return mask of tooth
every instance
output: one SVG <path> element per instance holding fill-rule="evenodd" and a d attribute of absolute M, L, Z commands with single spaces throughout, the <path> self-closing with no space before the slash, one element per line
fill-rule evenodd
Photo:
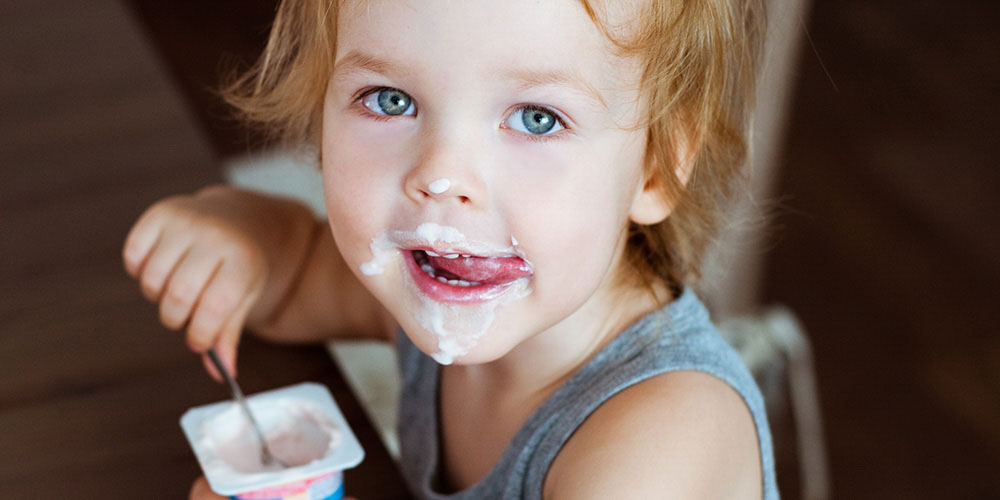
<path fill-rule="evenodd" d="M 459 280 L 449 280 L 448 279 L 447 284 L 454 286 L 458 286 L 459 284 Z"/>
<path fill-rule="evenodd" d="M 470 258 L 470 255 L 468 254 L 462 254 L 462 257 L 465 258 Z"/>
<path fill-rule="evenodd" d="M 442 276 L 435 277 L 439 282 L 447 284 L 448 280 Z"/>
<path fill-rule="evenodd" d="M 449 254 L 443 255 L 444 258 L 449 259 L 454 259 L 459 257 L 459 254 L 455 253 L 457 254 Z"/>
<path fill-rule="evenodd" d="M 433 277 L 435 274 L 434 272 L 434 268 L 428 264 L 421 265 L 421 269 L 425 272 L 429 274 Z"/>
<path fill-rule="evenodd" d="M 440 257 L 440 255 L 432 251 L 428 250 L 426 250 L 425 253 L 430 256 L 436 257 Z"/>
<path fill-rule="evenodd" d="M 475 281 L 471 281 L 473 282 L 469 282 L 469 286 L 477 286 L 481 284 L 482 283 Z"/>
<path fill-rule="evenodd" d="M 470 282 L 463 280 L 458 280 L 457 284 L 460 286 L 466 287 L 470 286 Z"/>

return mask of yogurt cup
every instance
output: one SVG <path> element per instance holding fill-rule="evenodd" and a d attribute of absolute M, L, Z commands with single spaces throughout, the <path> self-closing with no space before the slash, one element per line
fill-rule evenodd
<path fill-rule="evenodd" d="M 338 500 L 343 497 L 342 471 L 358 465 L 364 457 L 364 452 L 326 387 L 315 383 L 303 383 L 248 396 L 247 401 L 268 442 L 270 451 L 287 464 L 288 468 L 261 464 L 259 443 L 249 423 L 234 401 L 225 401 L 189 409 L 180 419 L 180 424 L 212 490 L 234 499 Z"/>

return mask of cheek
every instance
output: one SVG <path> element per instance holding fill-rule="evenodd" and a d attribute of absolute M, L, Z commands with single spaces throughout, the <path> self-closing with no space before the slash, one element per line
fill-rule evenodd
<path fill-rule="evenodd" d="M 371 181 L 362 169 L 350 168 L 354 165 L 367 163 L 368 159 L 354 154 L 349 150 L 341 149 L 345 144 L 325 144 L 324 151 L 335 151 L 336 153 L 323 155 L 323 185 L 326 204 L 329 215 L 332 221 L 341 220 L 350 221 L 365 210 L 364 204 L 372 198 L 365 194 L 372 194 L 368 189 Z"/>
<path fill-rule="evenodd" d="M 627 218 L 635 181 L 630 172 L 637 167 L 625 162 L 634 161 L 634 157 L 622 155 L 619 149 L 612 154 L 599 148 L 567 148 L 558 154 L 533 156 L 534 162 L 514 161 L 515 183 L 506 187 L 505 205 L 518 214 L 508 219 L 519 221 L 513 232 L 523 243 L 526 252 L 537 260 L 539 277 L 559 275 L 557 282 L 569 289 L 586 290 L 595 288 L 614 261 Z M 545 286 L 546 280 L 539 279 L 539 287 Z M 629 166 L 621 170 L 615 166 L 624 164 Z"/>
<path fill-rule="evenodd" d="M 399 128 L 354 116 L 348 110 L 340 113 L 329 113 L 324 122 L 324 136 L 322 146 L 322 163 L 325 193 L 328 210 L 331 215 L 342 215 L 346 217 L 376 216 L 379 212 L 371 212 L 386 201 L 386 197 L 397 192 L 401 184 L 401 173 L 397 167 L 406 165 L 404 156 L 408 146 L 400 137 Z"/>
<path fill-rule="evenodd" d="M 324 196 L 329 224 L 335 239 L 345 259 L 354 267 L 370 259 L 368 247 L 371 241 L 382 228 L 383 217 L 390 194 L 387 188 L 395 185 L 385 178 L 390 169 L 384 168 L 389 160 L 383 151 L 362 146 L 364 142 L 346 127 L 340 127 L 345 133 L 327 135 L 323 141 L 322 167 Z"/>

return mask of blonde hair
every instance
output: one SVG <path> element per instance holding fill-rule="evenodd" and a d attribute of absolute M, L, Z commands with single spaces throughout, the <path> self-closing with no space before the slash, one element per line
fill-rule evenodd
<path fill-rule="evenodd" d="M 671 201 L 673 209 L 668 219 L 653 225 L 630 224 L 626 256 L 632 270 L 647 286 L 660 281 L 674 288 L 698 279 L 704 252 L 717 229 L 722 211 L 731 199 L 748 151 L 747 138 L 764 27 L 764 7 L 761 0 L 648 0 L 628 38 L 617 37 L 602 20 L 591 0 L 580 0 L 593 21 L 626 56 L 638 57 L 642 65 L 641 91 L 649 111 L 641 125 L 647 129 L 647 176 Z M 335 55 L 337 0 L 283 0 L 279 6 L 266 49 L 254 68 L 233 79 L 222 93 L 247 121 L 264 125 L 273 137 L 291 142 L 311 141 L 318 145 L 324 96 Z"/>

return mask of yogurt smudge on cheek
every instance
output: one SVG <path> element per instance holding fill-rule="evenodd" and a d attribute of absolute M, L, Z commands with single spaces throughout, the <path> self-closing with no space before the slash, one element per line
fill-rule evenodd
<path fill-rule="evenodd" d="M 389 263 L 398 251 L 385 232 L 373 239 L 369 247 L 373 255 L 372 260 L 364 263 L 360 266 L 361 273 L 367 276 L 381 275 L 384 271 L 384 266 Z"/>

